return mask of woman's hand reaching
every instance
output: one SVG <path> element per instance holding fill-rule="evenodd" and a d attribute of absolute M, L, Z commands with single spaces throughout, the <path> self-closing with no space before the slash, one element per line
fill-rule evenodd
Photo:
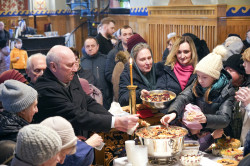
<path fill-rule="evenodd" d="M 176 118 L 176 113 L 172 113 L 168 114 L 164 116 L 160 119 L 160 122 L 164 125 L 168 126 L 169 123 Z"/>
<path fill-rule="evenodd" d="M 142 90 L 141 91 L 141 96 L 144 97 L 147 95 L 149 95 L 149 91 L 148 91 L 144 89 Z"/>

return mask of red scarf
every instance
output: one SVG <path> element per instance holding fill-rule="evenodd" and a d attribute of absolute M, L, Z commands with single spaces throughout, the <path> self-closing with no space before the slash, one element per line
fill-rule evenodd
<path fill-rule="evenodd" d="M 174 72 L 181 86 L 181 89 L 184 90 L 187 84 L 190 77 L 194 70 L 194 67 L 192 65 L 184 66 L 178 63 L 180 62 L 177 61 L 174 67 Z"/>

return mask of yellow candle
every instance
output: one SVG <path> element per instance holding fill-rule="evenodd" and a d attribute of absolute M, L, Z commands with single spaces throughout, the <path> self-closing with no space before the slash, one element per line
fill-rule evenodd
<path fill-rule="evenodd" d="M 132 66 L 132 58 L 130 58 L 130 77 L 131 85 L 133 85 L 133 79 Z"/>

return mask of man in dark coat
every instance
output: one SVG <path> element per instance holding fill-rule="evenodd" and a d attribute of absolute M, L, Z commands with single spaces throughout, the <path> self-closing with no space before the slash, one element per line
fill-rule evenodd
<path fill-rule="evenodd" d="M 105 72 L 106 80 L 109 82 L 111 82 L 112 76 L 113 71 L 116 64 L 115 59 L 116 56 L 119 51 L 127 51 L 127 43 L 129 38 L 133 35 L 133 31 L 131 27 L 127 25 L 126 25 L 122 27 L 120 31 L 120 37 L 121 41 L 119 41 L 117 45 L 109 52 L 107 56 Z"/>
<path fill-rule="evenodd" d="M 112 35 L 115 31 L 115 22 L 111 17 L 107 17 L 101 20 L 101 28 L 99 33 L 96 37 L 97 40 L 99 44 L 100 48 L 99 47 L 99 52 L 106 55 L 110 52 L 109 51 L 113 49 L 113 45 L 111 41 Z"/>
<path fill-rule="evenodd" d="M 7 40 L 8 43 L 10 37 L 9 32 L 4 29 L 4 24 L 1 20 L 0 23 L 0 40 Z"/>
<path fill-rule="evenodd" d="M 97 82 L 96 86 L 102 91 L 103 97 L 103 104 L 106 109 L 109 109 L 113 99 L 112 93 L 111 93 L 106 80 L 105 77 L 105 68 L 107 56 L 98 52 L 99 46 L 95 38 L 91 37 L 90 37 L 86 39 L 84 43 L 85 51 L 86 52 L 81 59 L 81 67 L 85 70 L 90 70 L 96 78 Z"/>
<path fill-rule="evenodd" d="M 114 117 L 98 103 L 84 92 L 81 86 L 78 78 L 76 74 L 77 68 L 75 57 L 74 53 L 67 46 L 56 45 L 49 51 L 46 58 L 47 66 L 43 76 L 39 77 L 35 85 L 35 87 L 39 94 L 38 100 L 39 102 L 38 107 L 40 112 L 34 118 L 36 122 L 40 122 L 48 117 L 55 116 L 61 116 L 68 120 L 72 125 L 75 131 L 76 135 L 88 136 L 88 131 L 103 132 L 108 132 L 111 128 L 115 128 L 122 131 L 126 131 L 130 128 L 136 125 L 138 119 L 138 115 L 131 115 L 124 117 Z"/>

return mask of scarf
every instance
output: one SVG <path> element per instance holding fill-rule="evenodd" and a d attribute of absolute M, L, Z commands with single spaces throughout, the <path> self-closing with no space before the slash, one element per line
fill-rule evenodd
<path fill-rule="evenodd" d="M 220 77 L 212 86 L 209 97 L 213 97 L 211 98 L 218 96 L 221 91 L 229 82 L 229 81 L 226 75 L 222 73 L 221 73 Z M 203 95 L 206 91 L 208 89 L 206 88 L 201 87 Z"/>
<path fill-rule="evenodd" d="M 182 65 L 177 61 L 174 67 L 174 72 L 180 84 L 182 90 L 184 90 L 188 82 L 188 81 L 194 70 L 194 67 L 192 65 L 184 66 Z"/>
<path fill-rule="evenodd" d="M 152 59 L 152 67 L 150 72 L 149 72 L 145 75 L 143 74 L 137 65 L 134 58 L 132 53 L 133 51 L 133 50 L 132 48 L 131 55 L 132 59 L 133 57 L 134 64 L 133 66 L 138 73 L 142 80 L 144 82 L 148 89 L 146 90 L 155 90 L 156 88 L 156 77 L 154 65 L 153 56 Z M 151 55 L 152 57 L 152 52 L 150 50 L 151 54 Z M 135 48 L 136 44 L 135 46 L 133 48 Z"/>

